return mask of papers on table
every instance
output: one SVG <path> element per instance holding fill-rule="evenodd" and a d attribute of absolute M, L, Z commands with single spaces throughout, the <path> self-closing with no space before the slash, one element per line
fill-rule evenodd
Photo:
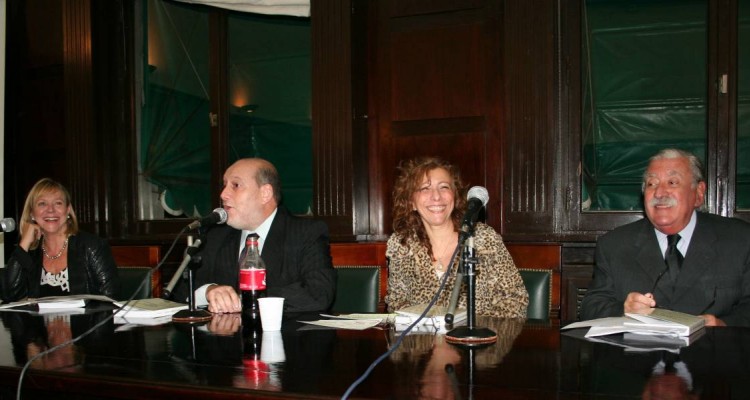
<path fill-rule="evenodd" d="M 381 323 L 380 319 L 329 319 L 331 320 L 299 321 L 306 324 L 339 329 L 362 330 L 374 327 Z"/>
<path fill-rule="evenodd" d="M 405 329 L 410 325 L 415 322 L 424 311 L 428 304 L 419 304 L 414 306 L 409 307 L 396 311 L 397 316 L 395 320 L 397 331 Z M 438 330 L 446 330 L 445 315 L 447 312 L 447 307 L 433 306 L 425 316 L 414 327 L 419 327 L 425 325 L 433 327 Z M 458 324 L 467 319 L 467 314 L 466 309 L 458 308 L 454 314 L 453 324 Z"/>
<path fill-rule="evenodd" d="M 156 318 L 168 316 L 170 317 L 179 311 L 188 308 L 188 304 L 179 303 L 172 301 L 159 298 L 150 298 L 135 300 L 129 302 L 119 301 L 113 302 L 119 309 L 113 310 L 117 313 L 116 316 L 127 319 L 144 318 Z"/>
<path fill-rule="evenodd" d="M 36 309 L 30 309 L 23 306 L 36 305 L 40 313 L 45 311 L 54 312 L 66 310 L 75 310 L 85 307 L 88 301 L 93 300 L 112 303 L 112 299 L 106 296 L 96 295 L 72 295 L 70 296 L 53 296 L 37 298 L 29 298 L 19 301 L 0 305 L 0 310 L 17 311 L 36 311 Z"/>
<path fill-rule="evenodd" d="M 395 314 L 359 313 L 361 314 L 354 313 L 352 314 L 332 315 L 324 314 L 319 314 L 323 317 L 330 318 L 326 319 L 313 321 L 298 321 L 310 325 L 330 328 L 341 329 L 362 330 L 383 325 L 393 321 Z"/>

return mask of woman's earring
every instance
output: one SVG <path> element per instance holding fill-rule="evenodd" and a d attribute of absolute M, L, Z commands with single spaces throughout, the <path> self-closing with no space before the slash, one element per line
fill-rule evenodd
<path fill-rule="evenodd" d="M 71 216 L 69 213 L 67 216 L 67 219 L 70 219 L 71 217 Z"/>
<path fill-rule="evenodd" d="M 32 215 L 31 217 L 31 221 L 35 221 L 35 219 Z"/>

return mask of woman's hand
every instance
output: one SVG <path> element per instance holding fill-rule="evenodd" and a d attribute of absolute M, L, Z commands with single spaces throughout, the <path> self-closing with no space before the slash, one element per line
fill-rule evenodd
<path fill-rule="evenodd" d="M 25 225 L 24 231 L 21 234 L 21 239 L 19 245 L 24 251 L 28 252 L 32 244 L 38 241 L 41 237 L 42 231 L 38 224 L 33 221 L 30 223 Z"/>

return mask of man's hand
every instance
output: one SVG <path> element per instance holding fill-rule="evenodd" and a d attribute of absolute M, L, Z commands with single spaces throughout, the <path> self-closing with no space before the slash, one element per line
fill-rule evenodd
<path fill-rule="evenodd" d="M 209 301 L 208 310 L 213 313 L 233 313 L 242 311 L 240 297 L 231 286 L 221 285 L 212 285 L 206 289 L 206 299 Z"/>
<path fill-rule="evenodd" d="M 720 319 L 716 318 L 714 315 L 708 314 L 704 314 L 699 316 L 705 320 L 705 326 L 726 326 L 726 323 Z"/>
<path fill-rule="evenodd" d="M 642 313 L 647 310 L 655 307 L 656 303 L 651 293 L 643 294 L 636 292 L 632 292 L 628 294 L 628 295 L 624 303 L 624 313 Z"/>

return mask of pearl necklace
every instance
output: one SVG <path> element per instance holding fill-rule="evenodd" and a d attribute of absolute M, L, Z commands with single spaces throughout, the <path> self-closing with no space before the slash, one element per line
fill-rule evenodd
<path fill-rule="evenodd" d="M 60 258 L 67 247 L 69 239 L 69 237 L 66 237 L 66 238 L 61 249 L 56 255 L 52 256 L 49 255 L 46 249 L 43 241 L 42 245 L 42 249 L 44 256 L 51 260 L 54 260 Z"/>

